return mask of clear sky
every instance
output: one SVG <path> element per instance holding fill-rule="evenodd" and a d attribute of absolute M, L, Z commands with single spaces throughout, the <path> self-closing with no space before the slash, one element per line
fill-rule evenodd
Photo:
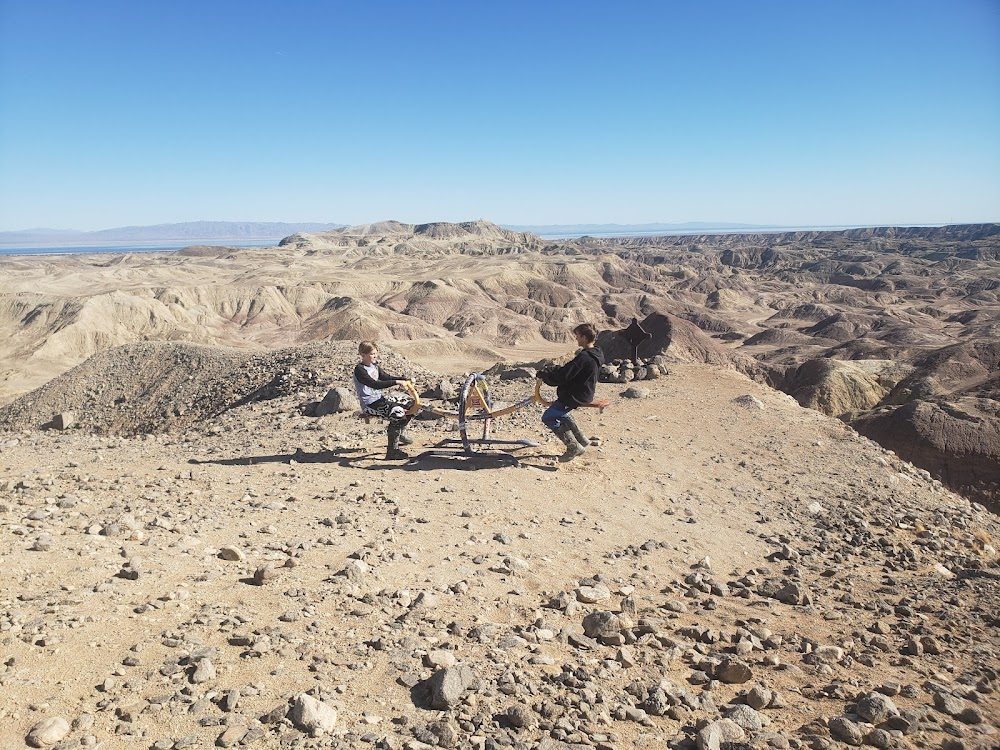
<path fill-rule="evenodd" d="M 707 221 L 789 225 L 957 223 L 1000 220 L 1000 0 L 656 1 L 652 2 L 364 0 L 0 0 L 0 231 L 40 227 L 90 229 L 201 220 L 363 223 L 385 219 L 413 222 L 485 219 L 507 224 L 620 223 Z"/>

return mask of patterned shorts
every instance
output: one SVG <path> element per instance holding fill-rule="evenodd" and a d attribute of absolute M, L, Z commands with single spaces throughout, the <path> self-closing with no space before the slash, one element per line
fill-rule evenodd
<path fill-rule="evenodd" d="M 413 406 L 414 402 L 412 398 L 406 396 L 394 395 L 388 395 L 380 398 L 362 409 L 363 412 L 369 414 L 395 422 L 401 421 L 410 419 L 406 413 L 406 411 Z"/>

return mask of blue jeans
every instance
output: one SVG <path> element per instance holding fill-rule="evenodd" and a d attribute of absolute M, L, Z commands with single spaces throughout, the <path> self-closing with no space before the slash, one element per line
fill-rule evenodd
<path fill-rule="evenodd" d="M 555 430 L 561 425 L 562 421 L 569 413 L 571 409 L 557 399 L 546 409 L 542 416 L 542 422 L 550 429 Z"/>

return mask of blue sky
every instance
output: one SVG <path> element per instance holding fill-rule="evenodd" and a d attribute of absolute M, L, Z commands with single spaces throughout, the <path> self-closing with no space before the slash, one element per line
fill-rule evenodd
<path fill-rule="evenodd" d="M 212 0 L 0 0 L 0 231 L 39 227 L 89 229 L 198 220 L 363 222 L 392 219 L 410 222 L 486 219 L 515 224 L 719 221 L 785 225 L 916 224 L 1000 221 L 1000 0 L 787 2 L 466 2 L 379 2 Z"/>

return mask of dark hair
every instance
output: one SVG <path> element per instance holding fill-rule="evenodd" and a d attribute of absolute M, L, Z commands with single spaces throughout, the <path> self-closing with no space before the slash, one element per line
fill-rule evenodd
<path fill-rule="evenodd" d="M 573 329 L 573 333 L 581 336 L 589 343 L 595 343 L 597 336 L 597 332 L 595 327 L 589 323 L 583 323 L 578 325 Z"/>
<path fill-rule="evenodd" d="M 374 352 L 378 349 L 377 345 L 372 341 L 362 341 L 359 345 L 358 350 L 359 354 L 366 354 Z"/>

